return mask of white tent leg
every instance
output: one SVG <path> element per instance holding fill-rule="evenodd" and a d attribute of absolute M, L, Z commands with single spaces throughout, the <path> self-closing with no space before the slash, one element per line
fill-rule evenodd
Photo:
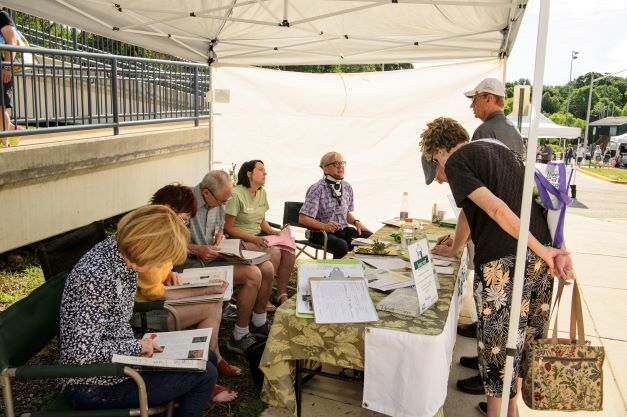
<path fill-rule="evenodd" d="M 209 155 L 208 162 L 208 170 L 213 170 L 214 148 L 214 131 L 213 108 L 213 100 L 208 103 L 209 107 L 209 142 L 208 151 Z M 209 85 L 210 87 L 208 93 L 211 94 L 214 88 L 213 65 L 209 65 Z"/>
<path fill-rule="evenodd" d="M 513 291 L 512 295 L 504 377 L 500 416 L 506 417 L 510 395 L 509 386 L 513 376 L 513 363 L 516 352 L 519 323 L 521 298 L 524 278 L 526 256 L 530 219 L 532 191 L 534 184 L 535 156 L 537 142 L 538 118 L 540 111 L 545 62 L 550 0 L 541 0 L 537 40 L 536 55 L 533 84 L 533 93 L 526 163 L 521 207 L 520 228 L 517 248 Z"/>

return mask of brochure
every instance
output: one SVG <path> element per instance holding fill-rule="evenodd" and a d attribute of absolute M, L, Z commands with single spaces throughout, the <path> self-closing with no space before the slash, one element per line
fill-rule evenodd
<path fill-rule="evenodd" d="M 233 265 L 227 265 L 227 266 L 196 268 L 189 268 L 184 270 L 181 274 L 186 281 L 202 280 L 206 277 L 213 277 L 213 274 L 223 270 L 224 275 L 223 276 L 229 284 L 222 298 L 225 302 L 231 299 L 233 292 Z M 222 271 L 218 273 L 222 275 Z"/>
<path fill-rule="evenodd" d="M 209 344 L 212 332 L 211 328 L 169 332 L 147 333 L 142 338 L 152 338 L 154 342 L 162 347 L 162 352 L 155 352 L 151 358 L 145 357 L 114 354 L 112 357 L 112 362 L 136 366 L 160 368 L 196 370 L 202 371 L 206 369 L 208 358 L 209 348 Z"/>

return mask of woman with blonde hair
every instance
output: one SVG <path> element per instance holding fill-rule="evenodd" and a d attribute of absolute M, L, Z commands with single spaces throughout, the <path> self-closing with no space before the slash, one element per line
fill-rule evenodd
<path fill-rule="evenodd" d="M 151 339 L 135 339 L 129 321 L 132 314 L 138 274 L 154 267 L 159 268 L 168 262 L 181 263 L 186 259 L 189 232 L 179 217 L 167 206 L 150 205 L 136 210 L 124 216 L 119 223 L 117 233 L 101 242 L 84 255 L 67 277 L 60 307 L 60 364 L 85 364 L 108 363 L 114 354 L 150 356 L 161 348 Z M 144 372 L 143 376 L 148 394 L 149 406 L 162 404 L 178 398 L 179 405 L 175 415 L 201 417 L 210 399 L 216 383 L 215 354 L 211 356 L 204 372 L 167 371 Z M 98 376 L 89 378 L 66 378 L 63 384 L 63 390 L 76 407 L 86 409 L 102 409 L 138 407 L 138 392 L 136 384 L 127 377 Z"/>

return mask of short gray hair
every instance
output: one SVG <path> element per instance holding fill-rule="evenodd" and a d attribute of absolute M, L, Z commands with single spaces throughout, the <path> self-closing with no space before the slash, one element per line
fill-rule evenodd
<path fill-rule="evenodd" d="M 200 183 L 200 189 L 206 188 L 213 194 L 217 193 L 223 189 L 232 182 L 231 177 L 225 171 L 221 170 L 213 170 L 207 173 Z"/>
<path fill-rule="evenodd" d="M 320 168 L 324 168 L 333 158 L 342 157 L 340 153 L 333 151 L 329 152 L 328 152 L 323 155 L 320 161 Z"/>

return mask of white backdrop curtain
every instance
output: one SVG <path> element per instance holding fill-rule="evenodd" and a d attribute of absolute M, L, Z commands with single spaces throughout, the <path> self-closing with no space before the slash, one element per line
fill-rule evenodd
<path fill-rule="evenodd" d="M 307 74 L 246 67 L 218 67 L 214 69 L 213 89 L 230 89 L 230 104 L 215 104 L 214 143 L 214 167 L 228 170 L 233 162 L 239 167 L 244 160 L 257 159 L 264 160 L 268 175 L 266 183 L 270 205 L 268 220 L 281 223 L 284 201 L 303 201 L 308 186 L 322 177 L 322 171 L 318 166 L 320 158 L 326 151 L 339 151 L 347 161 L 346 178 L 353 186 L 356 200 L 355 214 L 370 228 L 378 228 L 381 220 L 398 215 L 403 191 L 409 191 L 411 217 L 430 218 L 432 204 L 436 202 L 447 210 L 447 217 L 453 217 L 446 195 L 450 193 L 448 185 L 425 185 L 419 158 L 419 134 L 427 122 L 439 116 L 453 117 L 461 122 L 471 134 L 481 121 L 474 119 L 469 100 L 461 93 L 472 88 L 484 77 L 501 77 L 502 69 L 498 60 L 485 61 L 401 71 L 353 74 Z"/>

